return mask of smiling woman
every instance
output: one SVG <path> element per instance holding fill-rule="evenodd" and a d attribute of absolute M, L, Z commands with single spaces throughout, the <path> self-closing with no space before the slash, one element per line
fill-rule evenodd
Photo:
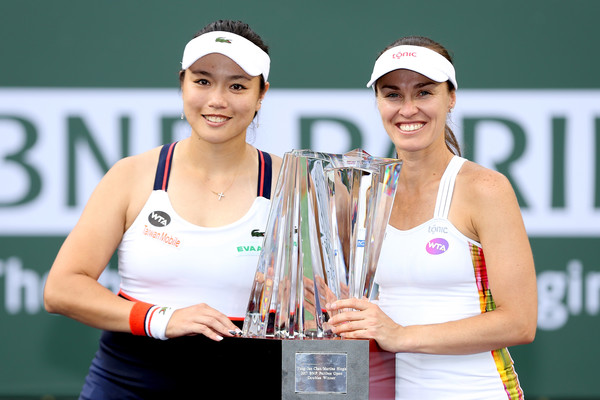
<path fill-rule="evenodd" d="M 448 111 L 452 109 L 456 102 L 455 90 L 448 90 L 447 85 L 433 81 L 416 72 L 405 69 L 399 69 L 388 73 L 379 79 L 377 101 L 378 107 L 385 129 L 396 147 L 400 158 L 404 158 L 404 151 L 414 151 L 420 148 L 428 146 L 435 141 L 438 133 L 444 131 Z"/>
<path fill-rule="evenodd" d="M 260 107 L 268 86 L 264 90 L 260 90 L 260 78 L 250 76 L 235 62 L 230 58 L 221 54 L 214 53 L 203 56 L 191 65 L 182 81 L 182 95 L 184 107 L 184 113 L 192 129 L 192 136 L 199 140 L 214 143 L 224 143 L 231 140 L 235 140 L 239 135 L 245 136 L 247 128 L 254 118 Z"/>
<path fill-rule="evenodd" d="M 378 85 L 374 85 L 379 79 L 391 73 L 406 71 L 420 71 L 423 76 L 431 79 L 430 84 L 447 82 L 441 87 L 446 87 L 451 98 L 452 104 L 446 112 L 450 113 L 456 101 L 455 92 L 458 88 L 456 75 L 449 52 L 440 44 L 426 37 L 410 36 L 400 39 L 388 46 L 380 55 L 374 67 L 373 72 L 367 86 L 372 87 L 378 94 Z M 445 139 L 448 150 L 460 156 L 460 147 L 452 130 L 446 123 L 445 128 Z M 401 82 L 401 79 L 394 82 Z"/>
<path fill-rule="evenodd" d="M 190 347 L 202 346 L 202 357 L 209 361 L 224 358 L 224 352 L 210 342 L 239 335 L 263 238 L 253 233 L 265 230 L 270 204 L 272 181 L 278 174 L 281 160 L 246 143 L 246 131 L 261 107 L 261 102 L 268 90 L 270 59 L 262 39 L 241 21 L 216 21 L 203 29 L 185 46 L 180 81 L 184 112 L 191 129 L 190 137 L 120 161 L 109 170 L 92 195 L 79 221 L 62 246 L 48 276 L 44 294 L 45 306 L 49 312 L 62 314 L 104 331 L 81 393 L 81 399 L 164 398 L 194 398 L 198 396 L 198 378 L 202 376 L 201 360 L 186 357 Z M 100 285 L 98 279 L 116 249 L 118 256 L 121 285 L 117 295 Z M 207 340 L 190 343 L 186 336 L 202 335 Z M 108 212 L 114 217 L 108 221 L 104 218 Z M 214 365 L 206 363 L 206 372 Z"/>
<path fill-rule="evenodd" d="M 532 342 L 536 329 L 537 306 L 536 279 L 532 254 L 514 191 L 504 176 L 460 157 L 460 150 L 453 134 L 446 124 L 448 114 L 456 103 L 457 79 L 448 53 L 440 44 L 424 37 L 407 37 L 392 44 L 377 59 L 368 86 L 374 86 L 379 111 L 385 128 L 403 164 L 390 220 L 383 243 L 375 280 L 379 287 L 378 304 L 356 299 L 342 300 L 326 306 L 330 311 L 353 309 L 330 318 L 334 332 L 344 337 L 375 339 L 381 347 L 396 354 L 396 399 L 523 399 L 523 393 L 507 347 Z"/>

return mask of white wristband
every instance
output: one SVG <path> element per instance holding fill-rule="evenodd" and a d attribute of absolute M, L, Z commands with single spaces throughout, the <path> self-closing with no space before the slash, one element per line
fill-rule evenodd
<path fill-rule="evenodd" d="M 148 336 L 158 339 L 164 340 L 168 339 L 165 334 L 168 323 L 172 315 L 176 309 L 172 307 L 152 306 L 146 315 L 145 322 L 145 329 Z"/>

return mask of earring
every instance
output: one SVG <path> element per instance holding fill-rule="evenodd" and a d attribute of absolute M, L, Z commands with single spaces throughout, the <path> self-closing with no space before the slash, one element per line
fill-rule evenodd
<path fill-rule="evenodd" d="M 182 120 L 186 119 L 185 118 L 184 114 L 182 111 L 180 118 Z"/>

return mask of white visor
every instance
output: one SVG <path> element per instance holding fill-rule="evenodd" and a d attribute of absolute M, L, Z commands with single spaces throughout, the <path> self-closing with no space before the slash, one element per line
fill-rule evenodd
<path fill-rule="evenodd" d="M 455 75 L 455 70 L 451 62 L 437 52 L 426 47 L 406 45 L 402 45 L 387 50 L 376 60 L 370 81 L 367 83 L 367 87 L 371 87 L 380 77 L 392 71 L 400 69 L 407 69 L 421 74 L 436 82 L 441 82 L 450 81 L 456 90 L 458 87 Z"/>
<path fill-rule="evenodd" d="M 243 37 L 230 32 L 220 31 L 211 31 L 203 34 L 191 40 L 185 47 L 182 59 L 182 69 L 187 69 L 195 62 L 203 56 L 213 53 L 218 53 L 226 56 L 231 59 L 241 67 L 245 72 L 251 76 L 263 75 L 265 82 L 268 80 L 270 65 L 270 58 L 267 53 L 250 41 Z"/>

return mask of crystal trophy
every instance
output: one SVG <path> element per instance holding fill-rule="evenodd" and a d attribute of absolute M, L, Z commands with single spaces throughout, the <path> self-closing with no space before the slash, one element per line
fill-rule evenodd
<path fill-rule="evenodd" d="M 242 331 L 244 337 L 292 339 L 326 339 L 335 337 L 327 323 L 330 316 L 325 309 L 325 304 L 339 299 L 364 297 L 371 299 L 374 295 L 374 277 L 384 235 L 391 211 L 401 166 L 401 160 L 373 157 L 359 148 L 344 154 L 334 154 L 300 150 L 291 151 L 284 155 L 282 168 L 277 182 L 266 230 Z"/>

